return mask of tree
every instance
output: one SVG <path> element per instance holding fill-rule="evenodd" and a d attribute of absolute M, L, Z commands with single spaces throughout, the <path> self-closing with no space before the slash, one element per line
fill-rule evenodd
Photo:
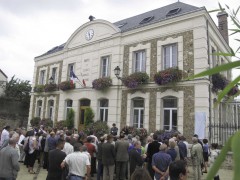
<path fill-rule="evenodd" d="M 87 126 L 92 123 L 95 121 L 93 121 L 94 115 L 94 114 L 93 110 L 89 107 L 90 108 L 86 108 L 85 113 L 85 126 Z"/>
<path fill-rule="evenodd" d="M 238 131 L 232 136 L 231 136 L 225 144 L 218 157 L 210 170 L 210 171 L 207 176 L 207 180 L 209 180 L 213 179 L 216 173 L 217 173 L 221 166 L 227 155 L 228 151 L 232 151 L 233 153 L 234 169 L 234 175 L 233 180 L 235 180 L 239 179 L 240 175 L 240 160 L 239 162 L 240 156 L 240 146 L 239 142 L 240 136 L 240 131 Z M 236 55 L 238 54 L 240 49 L 240 44 L 235 53 L 231 48 L 231 52 L 227 52 L 213 53 L 216 55 L 226 56 L 230 56 L 234 58 L 234 61 L 232 62 L 227 63 L 205 71 L 191 77 L 191 79 L 204 76 L 209 76 L 225 71 L 230 70 L 234 68 L 240 68 L 240 58 Z M 240 21 L 237 17 L 237 15 L 240 9 L 240 5 L 236 10 L 232 9 L 232 11 L 226 4 L 226 8 L 231 19 L 235 26 L 235 28 L 229 30 L 233 32 L 231 35 L 238 34 L 240 33 Z M 230 82 L 228 84 L 218 95 L 218 104 L 237 84 L 239 84 L 240 79 L 240 75 Z M 217 11 L 225 11 L 219 3 L 219 9 L 217 10 L 212 11 L 212 12 Z M 240 40 L 240 39 L 235 39 L 239 44 Z M 240 95 L 239 91 L 235 96 Z"/>
<path fill-rule="evenodd" d="M 30 96 L 31 88 L 30 81 L 25 80 L 21 80 L 17 78 L 14 77 L 16 76 L 13 76 L 10 81 L 6 83 L 5 92 L 5 97 L 8 98 L 21 101 L 22 105 L 25 107 L 29 107 L 30 101 Z"/>
<path fill-rule="evenodd" d="M 73 109 L 71 108 L 70 108 L 67 114 L 66 125 L 68 129 L 72 129 L 74 126 L 74 119 L 75 113 Z"/>

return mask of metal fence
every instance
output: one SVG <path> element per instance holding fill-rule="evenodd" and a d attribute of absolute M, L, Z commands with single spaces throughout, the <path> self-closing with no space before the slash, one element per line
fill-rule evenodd
<path fill-rule="evenodd" d="M 226 141 L 227 141 L 229 137 L 239 130 L 240 130 L 240 125 L 238 123 L 230 122 L 226 122 L 222 123 L 218 122 L 217 123 L 213 123 L 209 124 L 209 132 L 210 134 L 209 139 L 210 143 L 218 143 L 220 145 L 224 145 Z"/>

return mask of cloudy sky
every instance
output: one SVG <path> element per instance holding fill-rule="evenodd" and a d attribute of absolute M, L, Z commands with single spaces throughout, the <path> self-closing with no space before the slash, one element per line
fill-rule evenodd
<path fill-rule="evenodd" d="M 73 32 L 80 26 L 88 21 L 89 15 L 92 15 L 98 19 L 102 19 L 113 22 L 161 7 L 168 4 L 176 2 L 178 0 L 95 0 L 0 0 L 0 67 L 7 76 L 9 80 L 14 75 L 19 79 L 32 81 L 34 64 L 34 57 L 42 54 L 49 50 L 53 47 L 66 42 Z M 219 1 L 223 6 L 225 3 L 232 7 L 236 8 L 240 5 L 239 0 L 185 0 L 180 0 L 182 2 L 200 7 L 206 6 L 207 10 L 217 9 Z M 216 22 L 216 13 L 212 13 L 212 17 Z M 233 40 L 231 39 L 229 44 L 233 45 Z M 236 77 L 236 72 L 233 73 Z"/>

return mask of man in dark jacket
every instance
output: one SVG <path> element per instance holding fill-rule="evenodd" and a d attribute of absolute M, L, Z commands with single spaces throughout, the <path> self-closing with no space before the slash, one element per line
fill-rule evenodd
<path fill-rule="evenodd" d="M 148 145 L 147 153 L 148 163 L 148 169 L 149 173 L 153 180 L 154 176 L 154 172 L 155 173 L 152 168 L 152 157 L 155 153 L 159 152 L 160 143 L 158 142 L 158 138 L 157 134 L 153 134 L 153 139 L 154 141 Z"/>
<path fill-rule="evenodd" d="M 47 180 L 58 180 L 62 178 L 62 171 L 61 166 L 60 166 L 62 162 L 65 158 L 66 157 L 66 153 L 62 151 L 63 147 L 64 147 L 65 141 L 60 138 L 59 138 L 57 142 L 57 146 L 56 149 L 50 151 L 49 154 L 49 166 L 48 171 Z"/>
<path fill-rule="evenodd" d="M 97 174 L 97 180 L 98 180 L 102 179 L 100 178 L 103 177 L 103 171 L 102 156 L 102 146 L 104 142 L 104 138 L 102 136 L 100 139 L 100 143 L 98 143 L 97 148 L 98 149 L 97 156 L 98 163 Z"/>
<path fill-rule="evenodd" d="M 135 169 L 139 167 L 139 168 L 142 167 L 142 166 L 144 162 L 143 157 L 142 159 L 140 152 L 139 154 L 138 149 L 141 149 L 141 143 L 140 141 L 136 141 L 135 143 L 134 141 L 134 148 L 130 150 L 129 154 L 130 164 L 130 177 L 132 174 L 135 170 Z"/>
<path fill-rule="evenodd" d="M 183 141 L 183 135 L 179 134 L 178 137 L 178 144 L 180 156 L 181 161 L 182 160 L 187 160 L 187 147 L 185 143 Z"/>
<path fill-rule="evenodd" d="M 113 143 L 112 145 L 113 140 L 113 136 L 112 135 L 108 135 L 107 138 L 107 142 L 102 145 L 102 163 L 104 168 L 103 171 L 103 178 L 104 180 L 106 179 L 113 180 L 114 171 L 115 159 L 115 151 Z"/>

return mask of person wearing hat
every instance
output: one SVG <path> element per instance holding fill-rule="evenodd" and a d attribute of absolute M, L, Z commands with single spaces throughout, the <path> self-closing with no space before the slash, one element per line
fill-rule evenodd
<path fill-rule="evenodd" d="M 110 129 L 110 133 L 114 136 L 117 136 L 118 131 L 118 127 L 117 129 L 115 122 L 114 124 L 113 122 L 111 130 Z"/>

